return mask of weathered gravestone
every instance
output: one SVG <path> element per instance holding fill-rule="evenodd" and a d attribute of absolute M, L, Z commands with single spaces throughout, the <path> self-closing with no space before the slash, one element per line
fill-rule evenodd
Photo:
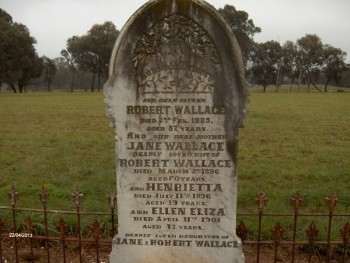
<path fill-rule="evenodd" d="M 160 262 L 165 263 L 225 263 L 244 262 L 240 241 L 235 232 L 236 224 L 237 177 L 236 172 L 238 132 L 244 118 L 247 95 L 240 52 L 236 40 L 228 26 L 215 9 L 204 1 L 192 0 L 157 0 L 148 2 L 133 15 L 124 27 L 117 41 L 111 58 L 110 77 L 104 88 L 108 112 L 116 129 L 118 215 L 119 231 L 113 242 L 111 262 L 116 263 Z"/>

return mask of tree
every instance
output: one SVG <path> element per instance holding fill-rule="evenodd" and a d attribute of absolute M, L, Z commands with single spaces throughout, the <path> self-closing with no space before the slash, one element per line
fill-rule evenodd
<path fill-rule="evenodd" d="M 108 68 L 110 57 L 114 44 L 119 33 L 112 22 L 106 22 L 101 25 L 95 25 L 89 30 L 88 34 L 84 35 L 80 37 L 76 36 L 68 39 L 67 44 L 67 52 L 71 55 L 71 59 L 78 65 L 79 69 L 92 72 L 93 76 L 91 86 L 91 91 L 94 91 L 94 85 L 96 74 L 98 78 L 98 90 L 101 86 L 101 77 L 108 78 Z"/>
<path fill-rule="evenodd" d="M 322 71 L 326 79 L 324 90 L 324 92 L 328 92 L 327 88 L 329 83 L 332 79 L 337 82 L 340 80 L 344 72 L 347 68 L 345 61 L 346 56 L 346 52 L 345 52 L 338 48 L 329 45 L 325 45 L 323 49 L 323 67 Z"/>
<path fill-rule="evenodd" d="M 43 79 L 47 87 L 49 92 L 51 91 L 51 85 L 55 77 L 56 72 L 57 68 L 55 62 L 47 57 L 44 56 L 43 59 L 44 70 L 43 71 Z"/>
<path fill-rule="evenodd" d="M 77 71 L 77 67 L 78 67 L 76 62 L 72 54 L 68 51 L 64 49 L 64 50 L 61 51 L 61 54 L 65 59 L 69 66 L 69 70 L 71 74 L 70 89 L 71 92 L 75 91 L 74 90 L 74 84 L 76 76 Z"/>
<path fill-rule="evenodd" d="M 279 68 L 279 64 L 282 58 L 282 48 L 278 42 L 274 41 L 268 41 L 264 43 L 256 43 L 252 49 L 251 60 L 252 63 L 249 71 L 251 74 L 254 81 L 258 84 L 263 85 L 263 91 L 266 92 L 267 85 L 272 84 L 276 84 L 277 77 Z"/>
<path fill-rule="evenodd" d="M 253 38 L 255 34 L 261 32 L 261 28 L 255 26 L 253 20 L 249 19 L 249 15 L 247 12 L 240 10 L 236 10 L 235 6 L 229 5 L 225 5 L 223 9 L 221 7 L 218 11 L 228 23 L 233 31 L 237 39 L 239 46 L 240 46 L 245 64 L 246 65 L 249 58 L 251 49 L 253 46 L 254 42 Z"/>
<path fill-rule="evenodd" d="M 308 88 L 308 92 L 311 84 L 320 91 L 313 81 L 312 78 L 316 75 L 320 73 L 320 66 L 322 65 L 323 51 L 323 45 L 321 39 L 317 35 L 313 34 L 307 34 L 307 35 L 297 40 L 298 51 L 297 58 L 297 68 L 299 75 L 299 90 L 303 79 L 304 80 L 307 80 Z"/>
<path fill-rule="evenodd" d="M 16 91 L 16 83 L 20 92 L 24 92 L 26 86 L 31 78 L 39 77 L 41 75 L 42 67 L 42 62 L 36 53 L 34 46 L 36 42 L 34 38 L 30 36 L 28 29 L 24 25 L 12 22 L 12 17 L 2 9 L 0 9 L 0 37 L 1 41 L 0 48 L 0 83 L 7 83 L 15 93 Z"/>
<path fill-rule="evenodd" d="M 107 78 L 108 76 L 108 67 L 111 55 L 112 50 L 114 46 L 117 36 L 118 38 L 119 32 L 115 26 L 112 22 L 108 21 L 101 25 L 94 25 L 90 30 L 88 35 L 91 39 L 90 41 L 94 43 L 98 43 L 98 45 L 92 45 L 94 53 L 98 54 L 99 58 L 99 67 L 103 76 Z"/>
<path fill-rule="evenodd" d="M 286 41 L 284 45 L 282 47 L 282 54 L 281 75 L 281 80 L 284 76 L 289 78 L 290 82 L 290 88 L 291 90 L 291 85 L 293 82 L 296 77 L 297 79 L 297 60 L 298 48 L 296 44 L 294 42 L 290 41 Z"/>

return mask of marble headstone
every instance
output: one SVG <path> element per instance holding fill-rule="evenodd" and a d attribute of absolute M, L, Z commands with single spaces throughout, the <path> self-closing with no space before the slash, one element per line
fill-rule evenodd
<path fill-rule="evenodd" d="M 239 263 L 244 262 L 241 243 L 236 234 L 237 175 L 236 171 L 237 159 L 238 133 L 246 112 L 247 93 L 240 50 L 232 31 L 215 9 L 205 1 L 191 0 L 150 0 L 132 16 L 122 30 L 114 48 L 110 65 L 110 77 L 104 88 L 105 99 L 112 125 L 116 131 L 118 218 L 118 233 L 114 238 L 110 259 L 112 263 Z"/>

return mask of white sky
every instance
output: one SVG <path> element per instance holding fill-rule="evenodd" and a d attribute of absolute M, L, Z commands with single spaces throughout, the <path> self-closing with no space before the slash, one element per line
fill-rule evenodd
<path fill-rule="evenodd" d="M 45 55 L 51 58 L 60 57 L 60 51 L 65 48 L 67 39 L 75 35 L 82 36 L 95 24 L 101 24 L 107 21 L 112 21 L 116 26 L 120 30 L 130 16 L 142 5 L 148 1 L 142 0 L 0 0 L 0 7 L 10 14 L 15 22 L 22 23 L 28 27 L 32 36 L 37 40 L 36 48 L 39 55 Z M 270 40 L 279 40 L 282 45 L 287 40 L 295 41 L 307 34 L 317 34 L 324 44 L 330 44 L 347 52 L 348 56 L 347 62 L 350 62 L 350 0 L 208 0 L 215 8 L 222 8 L 226 4 L 234 5 L 236 9 L 246 11 L 257 26 L 262 27 L 262 32 L 255 36 L 256 42 L 264 42 Z"/>

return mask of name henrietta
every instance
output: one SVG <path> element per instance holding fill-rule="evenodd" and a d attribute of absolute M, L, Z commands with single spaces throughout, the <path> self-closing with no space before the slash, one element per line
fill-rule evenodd
<path fill-rule="evenodd" d="M 225 109 L 223 105 L 220 105 L 216 106 L 173 106 L 174 112 L 176 114 L 223 114 L 225 113 Z M 131 105 L 127 105 L 126 108 L 126 113 L 129 114 L 140 114 L 138 115 L 147 114 L 167 114 L 171 113 L 170 110 L 171 106 L 147 106 Z"/>
<path fill-rule="evenodd" d="M 194 184 L 168 183 L 146 183 L 146 191 L 186 191 L 207 192 L 222 192 L 222 189 L 221 184 Z"/>

